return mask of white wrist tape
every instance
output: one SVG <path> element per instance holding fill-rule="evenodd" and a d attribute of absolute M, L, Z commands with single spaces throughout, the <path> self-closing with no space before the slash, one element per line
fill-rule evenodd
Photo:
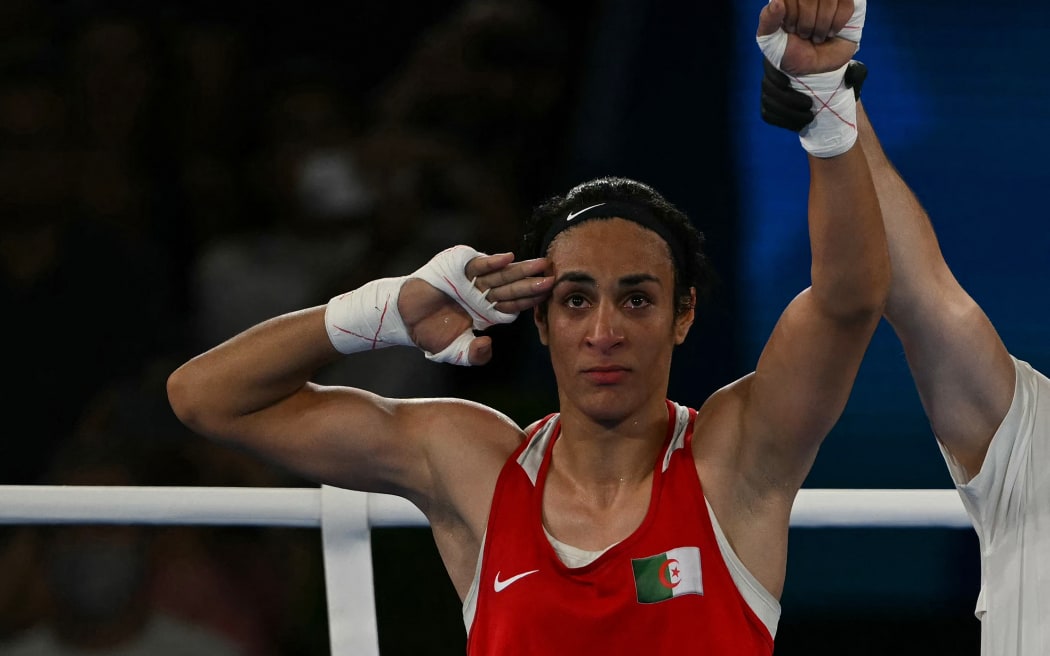
<path fill-rule="evenodd" d="M 473 259 L 484 254 L 466 245 L 457 245 L 441 252 L 410 276 L 422 279 L 455 300 L 466 310 L 472 321 L 474 330 L 484 330 L 498 323 L 504 324 L 512 322 L 518 317 L 517 313 L 504 313 L 495 309 L 495 303 L 487 300 L 488 290 L 481 292 L 474 284 L 474 280 L 466 278 L 465 266 Z M 472 330 L 468 329 L 462 333 L 446 348 L 435 354 L 427 352 L 425 357 L 434 361 L 469 366 L 467 355 L 468 348 L 475 336 Z"/>
<path fill-rule="evenodd" d="M 325 321 L 328 334 L 333 346 L 341 353 L 346 354 L 398 345 L 413 345 L 398 309 L 397 302 L 402 284 L 406 281 L 407 277 L 376 279 L 357 289 L 332 298 L 326 306 Z"/>
<path fill-rule="evenodd" d="M 469 261 L 483 254 L 467 246 L 455 246 L 438 254 L 410 276 L 380 279 L 370 282 L 355 290 L 332 298 L 326 307 L 325 318 L 328 335 L 336 350 L 344 354 L 398 345 L 414 346 L 398 309 L 398 300 L 402 284 L 410 278 L 420 278 L 455 300 L 471 317 L 474 329 L 483 330 L 497 323 L 510 323 L 516 319 L 517 313 L 505 313 L 495 310 L 495 303 L 487 300 L 487 292 L 482 292 L 474 286 L 474 281 L 466 277 L 465 268 Z M 449 345 L 438 353 L 424 352 L 427 358 L 434 361 L 469 366 L 467 355 L 470 343 L 475 337 L 472 329 L 463 332 Z"/>
<path fill-rule="evenodd" d="M 847 64 L 835 71 L 797 76 L 788 74 L 793 88 L 813 98 L 814 118 L 799 134 L 801 143 L 807 152 L 819 158 L 833 157 L 849 150 L 857 140 L 856 103 L 853 91 L 845 86 L 843 79 Z M 779 27 L 775 33 L 755 38 L 765 57 L 779 69 L 790 37 Z M 866 0 L 855 0 L 854 13 L 836 37 L 853 42 L 859 47 L 866 14 Z"/>
<path fill-rule="evenodd" d="M 799 132 L 800 142 L 805 150 L 816 157 L 827 158 L 845 153 L 855 144 L 857 137 L 856 101 L 853 91 L 845 87 L 843 80 L 846 66 L 828 73 L 804 75 L 792 79 L 793 86 L 804 91 L 813 98 L 815 115 L 813 120 Z"/>

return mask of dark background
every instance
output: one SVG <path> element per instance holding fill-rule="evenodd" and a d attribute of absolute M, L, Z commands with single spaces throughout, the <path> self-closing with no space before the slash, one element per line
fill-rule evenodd
<path fill-rule="evenodd" d="M 532 205 L 586 178 L 615 173 L 648 181 L 689 214 L 704 234 L 722 282 L 676 359 L 670 396 L 694 406 L 723 384 L 749 371 L 780 310 L 807 283 L 809 255 L 805 229 L 806 166 L 795 136 L 766 126 L 758 118 L 759 55 L 752 36 L 761 2 L 634 0 L 538 3 L 522 22 L 455 18 L 459 3 L 442 1 L 143 3 L 6 0 L 0 3 L 0 237 L 8 351 L 7 436 L 0 459 L 1 483 L 53 482 L 53 463 L 71 442 L 146 443 L 151 454 L 133 463 L 152 485 L 310 485 L 273 468 L 185 433 L 169 413 L 162 380 L 176 364 L 263 317 L 323 301 L 365 279 L 410 270 L 443 239 L 463 234 L 488 250 L 516 248 L 516 225 Z M 864 100 L 890 155 L 928 208 L 955 273 L 990 315 L 1013 354 L 1050 371 L 1046 298 L 1048 234 L 1041 215 L 1041 181 L 1047 178 L 1047 72 L 1040 62 L 1048 10 L 1014 1 L 981 10 L 943 0 L 872 4 L 860 55 L 871 69 Z M 776 654 L 978 654 L 978 625 L 972 614 L 980 579 L 976 539 L 971 530 L 794 530 Z M 891 331 L 882 326 L 866 359 L 846 413 L 824 445 L 807 488 L 942 488 L 951 486 Z M 380 529 L 374 535 L 379 629 L 384 654 L 463 654 L 464 637 L 458 603 L 425 529 Z M 424 394 L 439 389 L 492 404 L 524 423 L 554 408 L 549 373 L 526 321 L 499 330 L 496 360 L 487 368 L 391 382 L 393 394 Z M 278 632 L 276 654 L 327 654 L 317 532 L 262 531 L 298 564 L 282 597 L 289 625 Z M 353 152 L 370 203 L 294 191 L 310 155 Z M 206 542 L 251 550 L 259 531 L 196 529 Z M 218 546 L 215 563 L 238 560 Z M 326 215 L 310 202 L 338 206 Z"/>

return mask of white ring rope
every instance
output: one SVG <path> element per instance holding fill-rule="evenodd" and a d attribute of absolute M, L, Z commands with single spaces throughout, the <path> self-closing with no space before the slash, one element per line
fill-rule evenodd
<path fill-rule="evenodd" d="M 377 527 L 409 527 L 429 525 L 425 515 L 408 501 L 396 496 L 351 491 L 329 486 L 317 488 L 59 486 L 24 486 L 0 485 L 0 524 L 85 524 L 215 525 L 308 527 L 321 528 L 331 651 L 332 656 L 380 656 L 374 593 L 370 530 Z M 963 528 L 972 526 L 955 489 L 915 490 L 885 489 L 802 489 L 796 499 L 791 516 L 791 526 L 816 528 L 927 527 Z"/>
<path fill-rule="evenodd" d="M 64 486 L 0 486 L 0 524 L 97 523 L 120 523 L 310 527 L 321 527 L 321 488 L 178 487 Z M 928 527 L 967 528 L 972 526 L 955 489 L 802 489 L 797 497 L 791 517 L 791 527 Z M 428 526 L 425 516 L 407 500 L 390 495 L 353 492 L 366 496 L 368 527 Z"/>
<path fill-rule="evenodd" d="M 321 488 L 191 487 L 159 486 L 0 485 L 0 524 L 104 523 L 174 525 L 211 525 L 321 527 Z M 367 497 L 368 527 L 427 526 L 426 517 L 408 501 L 396 496 L 353 492 Z"/>

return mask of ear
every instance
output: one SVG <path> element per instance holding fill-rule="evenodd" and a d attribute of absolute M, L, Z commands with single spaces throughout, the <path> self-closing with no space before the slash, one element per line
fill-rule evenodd
<path fill-rule="evenodd" d="M 542 305 L 538 305 L 533 308 L 533 319 L 536 326 L 540 342 L 545 346 L 549 346 L 547 316 L 546 309 Z"/>
<path fill-rule="evenodd" d="M 695 319 L 695 311 L 697 299 L 695 287 L 690 287 L 690 309 L 687 311 L 675 317 L 674 333 L 675 335 L 675 344 L 680 345 L 684 342 Z"/>

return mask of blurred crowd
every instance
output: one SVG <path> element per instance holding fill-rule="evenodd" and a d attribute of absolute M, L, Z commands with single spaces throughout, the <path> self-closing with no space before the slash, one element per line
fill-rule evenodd
<path fill-rule="evenodd" d="M 178 363 L 267 317 L 325 301 L 372 278 L 409 272 L 445 246 L 465 242 L 490 253 L 517 249 L 520 223 L 532 205 L 563 186 L 558 176 L 581 40 L 569 38 L 572 19 L 559 3 L 524 0 L 470 0 L 466 2 L 358 3 L 337 10 L 328 4 L 158 3 L 7 0 L 0 4 L 0 280 L 6 317 L 9 433 L 0 446 L 0 483 L 303 486 L 293 475 L 189 433 L 172 416 L 164 392 L 165 377 Z M 314 531 L 191 527 L 0 527 L 0 654 L 238 654 L 258 656 L 326 653 L 319 535 Z M 492 403 L 517 418 L 531 418 L 544 401 L 505 383 L 508 367 L 535 367 L 528 322 L 503 327 L 495 362 L 481 372 L 435 366 L 410 349 L 384 351 L 374 365 L 366 353 L 324 375 L 392 396 L 454 394 Z"/>

